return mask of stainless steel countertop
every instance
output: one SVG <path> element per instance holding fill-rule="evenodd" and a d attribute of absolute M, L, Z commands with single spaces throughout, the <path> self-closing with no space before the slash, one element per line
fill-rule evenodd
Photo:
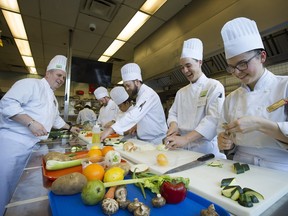
<path fill-rule="evenodd" d="M 24 170 L 22 174 L 21 178 L 10 202 L 7 206 L 4 216 L 39 216 L 37 215 L 46 216 L 52 216 L 52 214 L 49 203 L 48 194 L 49 190 L 43 186 L 42 169 L 42 157 L 50 151 L 65 152 L 65 149 L 70 148 L 70 144 L 65 141 L 57 140 L 57 141 L 40 144 L 36 145 Z M 283 198 L 273 205 L 274 206 L 265 212 L 260 216 L 286 216 L 288 211 L 288 193 Z M 85 143 L 77 140 L 77 144 L 85 145 Z M 72 145 L 76 145 L 73 141 Z"/>

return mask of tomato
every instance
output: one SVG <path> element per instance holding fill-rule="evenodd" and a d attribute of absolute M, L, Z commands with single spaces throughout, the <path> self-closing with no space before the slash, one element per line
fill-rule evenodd
<path fill-rule="evenodd" d="M 165 198 L 167 203 L 169 203 L 173 204 L 178 203 L 184 200 L 185 199 L 187 190 L 184 183 L 182 182 L 179 183 L 164 181 L 161 186 L 160 189 L 161 196 Z"/>

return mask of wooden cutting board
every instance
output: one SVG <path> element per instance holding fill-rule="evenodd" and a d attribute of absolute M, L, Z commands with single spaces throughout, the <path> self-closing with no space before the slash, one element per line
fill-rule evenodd
<path fill-rule="evenodd" d="M 259 215 L 269 208 L 282 197 L 288 193 L 288 173 L 280 171 L 250 165 L 250 170 L 240 174 L 233 173 L 232 165 L 235 161 L 217 159 L 212 159 L 204 165 L 173 174 L 171 175 L 186 177 L 190 178 L 190 182 L 189 189 L 201 196 L 214 202 L 223 207 L 233 214 L 243 216 L 254 216 Z M 119 151 L 123 157 L 135 163 L 144 163 L 149 166 L 151 171 L 161 174 L 174 167 L 187 163 L 196 159 L 203 154 L 193 152 L 180 150 L 163 152 L 158 150 L 133 152 L 125 152 L 122 150 Z M 235 177 L 237 184 L 243 188 L 246 187 L 253 189 L 261 193 L 266 198 L 251 208 L 243 207 L 234 201 L 221 195 L 220 183 L 221 179 Z M 168 158 L 169 162 L 169 166 L 165 167 L 158 166 L 156 162 L 156 156 L 160 153 L 164 153 Z M 222 168 L 206 166 L 207 164 L 215 160 L 219 160 L 223 164 Z"/>

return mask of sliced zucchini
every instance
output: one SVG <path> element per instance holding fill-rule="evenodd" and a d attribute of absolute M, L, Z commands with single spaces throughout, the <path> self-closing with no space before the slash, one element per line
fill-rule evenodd
<path fill-rule="evenodd" d="M 221 194 L 226 197 L 229 198 L 231 198 L 232 194 L 232 192 L 237 188 L 237 184 L 236 186 L 226 186 L 221 190 Z"/>
<path fill-rule="evenodd" d="M 259 199 L 254 195 L 252 195 L 250 196 L 252 203 L 259 203 Z"/>
<path fill-rule="evenodd" d="M 249 195 L 250 196 L 255 195 L 259 201 L 260 199 L 264 200 L 264 196 L 258 192 L 249 188 L 243 188 L 243 192 L 245 195 Z"/>
<path fill-rule="evenodd" d="M 245 171 L 241 164 L 237 162 L 238 163 L 234 163 L 233 166 L 233 168 L 236 174 L 240 174 L 245 172 Z"/>
<path fill-rule="evenodd" d="M 250 170 L 250 168 L 248 164 L 241 164 L 242 168 L 243 166 L 244 171 L 246 171 Z"/>
<path fill-rule="evenodd" d="M 238 203 L 243 206 L 246 207 L 253 207 L 253 203 L 252 202 L 251 197 L 243 193 L 244 194 L 240 194 L 240 196 L 238 200 Z"/>
<path fill-rule="evenodd" d="M 227 186 L 231 185 L 235 185 L 236 181 L 236 179 L 234 178 L 224 178 L 226 179 L 222 179 L 221 184 L 221 188 Z"/>
<path fill-rule="evenodd" d="M 232 191 L 231 196 L 230 198 L 235 201 L 239 199 L 240 196 L 243 192 L 242 188 L 240 186 L 236 186 L 236 188 Z"/>

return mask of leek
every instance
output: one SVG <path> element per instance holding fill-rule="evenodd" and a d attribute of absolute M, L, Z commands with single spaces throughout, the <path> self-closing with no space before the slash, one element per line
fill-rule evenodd
<path fill-rule="evenodd" d="M 49 170 L 56 170 L 68 168 L 76 166 L 81 165 L 81 164 L 83 160 L 84 159 L 76 159 L 78 160 L 65 161 L 49 160 L 46 162 L 46 169 Z"/>

